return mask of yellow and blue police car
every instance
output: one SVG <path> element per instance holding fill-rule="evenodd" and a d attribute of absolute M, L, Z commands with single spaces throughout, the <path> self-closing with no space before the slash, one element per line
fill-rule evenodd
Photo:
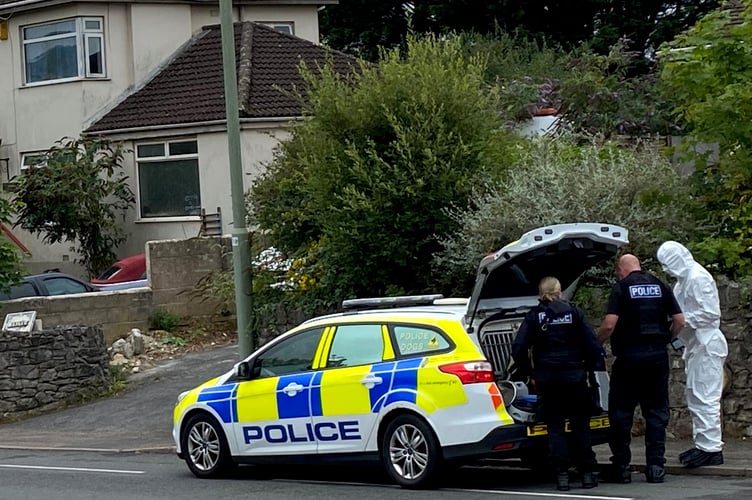
<path fill-rule="evenodd" d="M 564 265 L 562 285 L 572 284 L 586 268 L 612 255 L 626 240 L 626 231 L 615 226 L 571 224 L 541 228 L 540 233 L 531 232 L 482 261 L 472 298 L 458 301 L 429 296 L 358 299 L 343 303 L 344 312 L 312 319 L 265 344 L 230 371 L 180 395 L 175 408 L 173 434 L 178 454 L 197 477 L 219 477 L 239 463 L 287 463 L 365 460 L 382 463 L 391 478 L 405 488 L 423 488 L 434 484 L 443 465 L 491 455 L 520 454 L 529 449 L 545 450 L 545 429 L 536 418 L 534 400 L 523 382 L 511 382 L 510 351 L 515 329 L 528 307 L 535 304 L 538 279 L 553 272 L 552 267 Z M 503 287 L 517 279 L 532 296 L 516 295 Z M 602 431 L 608 424 L 604 412 L 593 417 L 591 426 Z M 604 441 L 602 434 L 593 436 L 596 443 Z M 582 260 L 578 275 L 573 262 Z M 538 255 L 538 265 L 528 258 Z"/>

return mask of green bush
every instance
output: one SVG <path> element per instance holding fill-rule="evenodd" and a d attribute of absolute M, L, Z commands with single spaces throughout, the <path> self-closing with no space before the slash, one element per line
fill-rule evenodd
<path fill-rule="evenodd" d="M 704 264 L 733 278 L 743 277 L 750 272 L 752 257 L 752 119 L 752 73 L 749 69 L 752 65 L 752 2 L 746 0 L 739 5 L 743 8 L 734 14 L 744 22 L 732 23 L 728 9 L 722 9 L 705 17 L 692 28 L 662 48 L 662 80 L 670 90 L 677 117 L 684 127 L 684 139 L 685 151 L 697 167 L 696 193 L 703 203 L 705 233 L 695 247 Z M 694 148 L 698 143 L 702 145 L 717 144 L 718 154 L 714 161 L 708 161 L 703 152 L 707 147 Z"/>
<path fill-rule="evenodd" d="M 180 322 L 180 317 L 177 315 L 161 307 L 156 307 L 149 318 L 150 329 L 163 330 L 170 332 L 176 329 Z"/>
<path fill-rule="evenodd" d="M 665 159 L 655 153 L 632 151 L 614 143 L 580 145 L 565 137 L 555 139 L 544 138 L 532 142 L 503 182 L 488 182 L 478 187 L 472 208 L 456 208 L 450 212 L 460 230 L 442 240 L 443 250 L 435 259 L 439 273 L 455 283 L 464 285 L 456 293 L 469 293 L 468 288 L 481 257 L 516 239 L 523 233 L 534 228 L 552 224 L 574 222 L 601 222 L 621 225 L 629 230 L 630 250 L 646 261 L 652 259 L 659 244 L 666 239 L 688 240 L 694 226 L 689 207 L 692 203 L 687 193 L 688 185 Z"/>
<path fill-rule="evenodd" d="M 502 119 L 497 115 L 497 95 L 484 84 L 484 60 L 465 57 L 457 40 L 429 38 L 409 41 L 406 54 L 396 51 L 385 53 L 378 65 L 364 66 L 348 80 L 327 67 L 320 73 L 306 72 L 309 88 L 305 122 L 293 129 L 291 139 L 284 143 L 265 173 L 254 184 L 250 198 L 253 220 L 268 236 L 272 245 L 294 260 L 304 260 L 311 287 L 319 289 L 316 299 L 336 303 L 346 297 L 423 292 L 434 288 L 430 257 L 440 249 L 438 238 L 456 231 L 456 224 L 443 209 L 466 204 L 481 172 L 502 170 L 513 158 L 512 145 L 521 139 L 502 129 Z"/>

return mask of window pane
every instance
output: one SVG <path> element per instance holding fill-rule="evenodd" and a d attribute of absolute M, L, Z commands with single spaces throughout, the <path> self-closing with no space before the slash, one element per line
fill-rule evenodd
<path fill-rule="evenodd" d="M 292 35 L 292 27 L 289 25 L 282 24 L 278 24 L 273 26 L 273 29 L 279 32 Z"/>
<path fill-rule="evenodd" d="M 382 362 L 384 347 L 381 325 L 372 324 L 370 325 L 348 325 L 338 327 L 328 356 L 327 367 L 341 367 L 354 366 Z"/>
<path fill-rule="evenodd" d="M 38 153 L 34 154 L 22 154 L 22 160 L 21 167 L 25 168 L 37 166 L 44 166 L 46 163 L 46 155 L 43 153 Z"/>
<path fill-rule="evenodd" d="M 69 78 L 78 76 L 77 46 L 75 37 L 25 44 L 26 79 L 29 83 L 56 79 Z"/>
<path fill-rule="evenodd" d="M 57 22 L 43 25 L 24 28 L 24 40 L 27 41 L 32 39 L 68 33 L 76 33 L 76 21 L 72 19 L 70 20 Z"/>
<path fill-rule="evenodd" d="M 394 332 L 398 349 L 401 355 L 424 353 L 440 351 L 450 347 L 450 344 L 445 337 L 435 330 L 425 328 L 410 326 L 394 326 Z"/>
<path fill-rule="evenodd" d="M 165 156 L 165 149 L 164 144 L 146 144 L 137 146 L 137 155 L 139 158 L 152 157 L 161 157 Z"/>
<path fill-rule="evenodd" d="M 258 371 L 258 377 L 270 377 L 311 370 L 314 356 L 316 352 L 323 329 L 316 329 L 300 333 L 283 341 L 259 356 L 254 363 L 254 372 Z"/>
<path fill-rule="evenodd" d="M 84 22 L 84 29 L 88 31 L 101 31 L 101 22 L 100 20 L 92 19 L 86 19 Z"/>
<path fill-rule="evenodd" d="M 200 200 L 198 166 L 198 159 L 188 159 L 184 160 L 176 160 L 139 163 L 139 181 L 141 212 L 142 217 L 159 217 L 200 215 L 201 204 Z"/>
<path fill-rule="evenodd" d="M 169 143 L 169 155 L 179 155 L 196 154 L 198 153 L 197 146 L 197 141 L 188 141 L 184 142 Z"/>
<path fill-rule="evenodd" d="M 103 74 L 104 72 L 103 68 L 102 45 L 102 40 L 100 36 L 89 36 L 87 39 L 88 67 L 88 72 L 91 74 Z"/>

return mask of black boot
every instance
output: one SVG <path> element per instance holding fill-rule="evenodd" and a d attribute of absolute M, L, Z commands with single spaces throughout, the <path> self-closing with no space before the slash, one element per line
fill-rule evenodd
<path fill-rule="evenodd" d="M 557 472 L 556 482 L 557 490 L 562 491 L 569 491 L 570 488 L 569 483 L 569 473 L 565 471 L 565 472 Z"/>
<path fill-rule="evenodd" d="M 592 472 L 582 472 L 582 487 L 585 489 L 590 489 L 596 487 L 598 484 L 596 475 Z"/>
<path fill-rule="evenodd" d="M 628 465 L 620 465 L 612 464 L 604 469 L 600 476 L 603 482 L 624 484 L 631 483 L 631 467 Z"/>
<path fill-rule="evenodd" d="M 645 472 L 646 476 L 647 483 L 663 483 L 665 479 L 665 471 L 663 467 L 658 465 L 648 465 Z"/>
<path fill-rule="evenodd" d="M 686 460 L 693 452 L 697 451 L 697 449 L 693 447 L 681 453 L 678 458 L 679 458 L 679 463 L 684 464 Z"/>
<path fill-rule="evenodd" d="M 697 449 L 687 456 L 683 462 L 686 468 L 695 468 L 703 466 L 721 465 L 724 461 L 722 452 L 708 452 Z"/>

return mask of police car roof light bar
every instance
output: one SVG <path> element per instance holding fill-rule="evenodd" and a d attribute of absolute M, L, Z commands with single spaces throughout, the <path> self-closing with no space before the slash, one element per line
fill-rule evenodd
<path fill-rule="evenodd" d="M 357 299 L 350 299 L 342 301 L 342 310 L 352 310 L 378 308 L 388 308 L 408 306 L 427 305 L 432 305 L 435 300 L 445 298 L 440 294 L 430 294 L 426 295 L 395 296 L 391 297 L 377 297 Z"/>

